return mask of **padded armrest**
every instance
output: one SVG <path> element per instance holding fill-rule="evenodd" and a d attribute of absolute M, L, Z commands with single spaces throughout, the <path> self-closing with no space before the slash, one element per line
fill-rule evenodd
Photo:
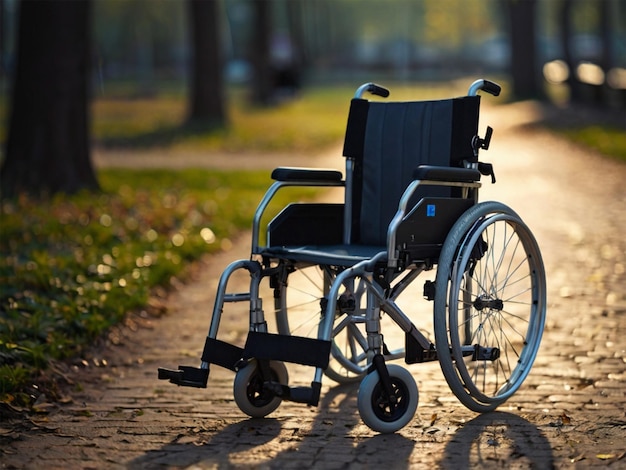
<path fill-rule="evenodd" d="M 479 171 L 475 169 L 458 168 L 450 167 L 444 167 L 428 165 L 421 165 L 414 170 L 413 174 L 414 180 L 450 181 L 448 182 L 472 182 L 479 181 L 481 175 Z"/>
<path fill-rule="evenodd" d="M 274 169 L 271 175 L 271 178 L 277 181 L 295 181 L 338 182 L 342 180 L 342 173 L 337 170 L 328 169 L 308 168 L 279 167 Z"/>

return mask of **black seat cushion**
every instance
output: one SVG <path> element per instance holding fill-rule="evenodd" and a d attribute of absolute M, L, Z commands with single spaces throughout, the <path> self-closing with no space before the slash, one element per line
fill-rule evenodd
<path fill-rule="evenodd" d="M 261 254 L 270 258 L 287 259 L 296 262 L 301 262 L 319 265 L 326 265 L 348 267 L 352 266 L 361 261 L 372 259 L 378 253 L 386 251 L 386 247 L 382 246 L 350 245 L 341 245 L 327 245 L 283 246 L 279 247 L 275 246 L 264 249 Z"/>

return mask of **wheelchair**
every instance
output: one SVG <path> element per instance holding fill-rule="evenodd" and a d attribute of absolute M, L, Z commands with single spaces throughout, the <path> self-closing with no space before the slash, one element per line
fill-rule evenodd
<path fill-rule="evenodd" d="M 402 359 L 408 364 L 438 361 L 446 381 L 460 402 L 475 412 L 492 411 L 517 392 L 530 371 L 540 344 L 546 316 L 546 279 L 540 249 L 530 229 L 512 209 L 499 202 L 478 202 L 482 175 L 496 182 L 492 165 L 478 161 L 478 152 L 488 149 L 493 129 L 488 126 L 484 137 L 477 136 L 481 91 L 498 97 L 502 88 L 494 82 L 480 79 L 471 84 L 467 96 L 434 101 L 387 102 L 378 98 L 365 99 L 365 93 L 386 98 L 390 91 L 370 82 L 359 87 L 351 101 L 344 143 L 345 170 L 281 167 L 271 172 L 273 182 L 259 204 L 253 220 L 251 257 L 231 263 L 220 276 L 213 312 L 199 367 L 159 368 L 158 377 L 178 385 L 206 388 L 211 364 L 235 371 L 233 394 L 238 408 L 251 417 L 264 417 L 276 410 L 283 399 L 318 406 L 323 375 L 339 383 L 360 381 L 356 404 L 362 421 L 377 433 L 397 432 L 412 420 L 418 405 L 418 389 L 410 371 L 391 360 Z M 344 203 L 292 202 L 267 224 L 260 221 L 277 191 L 289 186 L 336 187 L 343 191 Z M 249 330 L 243 347 L 217 338 L 225 305 L 236 302 L 249 302 Z M 432 303 L 434 338 L 420 331 L 398 301 L 413 286 L 418 286 L 420 296 Z M 311 386 L 290 386 L 286 363 L 314 368 Z M 249 292 L 230 292 L 227 285 L 233 273 L 244 270 L 250 277 Z M 276 324 L 269 328 L 261 297 L 262 283 L 271 289 Z M 299 302 L 298 276 L 309 279 L 318 276 L 311 291 L 304 293 L 315 302 Z M 400 344 L 388 345 L 383 327 L 399 329 Z M 299 330 L 301 305 L 308 305 L 309 332 Z M 435 271 L 429 280 L 417 285 L 417 277 L 430 270 Z"/>

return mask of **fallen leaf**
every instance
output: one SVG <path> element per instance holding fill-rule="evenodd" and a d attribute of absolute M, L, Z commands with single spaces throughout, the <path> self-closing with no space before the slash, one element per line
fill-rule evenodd
<path fill-rule="evenodd" d="M 571 458 L 570 461 L 572 463 L 573 463 L 584 460 L 585 458 L 584 454 L 580 454 L 576 456 Z"/>
<path fill-rule="evenodd" d="M 604 460 L 608 460 L 612 459 L 616 457 L 616 454 L 598 454 L 595 456 L 599 459 Z"/>
<path fill-rule="evenodd" d="M 32 409 L 33 412 L 40 414 L 44 414 L 48 413 L 53 409 L 55 408 L 55 404 L 51 403 L 40 403 L 42 404 L 33 405 L 31 409 Z"/>
<path fill-rule="evenodd" d="M 437 413 L 433 413 L 431 416 L 430 426 L 433 426 L 437 419 L 438 418 Z"/>

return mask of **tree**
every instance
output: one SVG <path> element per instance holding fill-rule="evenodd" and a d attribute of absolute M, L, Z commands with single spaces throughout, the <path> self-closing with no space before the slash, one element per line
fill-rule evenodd
<path fill-rule="evenodd" d="M 226 122 L 226 114 L 224 100 L 223 70 L 220 50 L 219 7 L 217 0 L 189 0 L 188 11 L 190 28 L 192 57 L 190 74 L 191 78 L 189 110 L 189 121 L 205 123 L 211 126 L 223 126 Z"/>
<path fill-rule="evenodd" d="M 541 94 L 539 84 L 536 57 L 536 0 L 504 0 L 509 20 L 510 41 L 511 49 L 511 62 L 510 66 L 512 81 L 513 95 L 519 99 L 538 98 Z"/>
<path fill-rule="evenodd" d="M 272 11 L 272 2 L 269 0 L 250 0 L 252 5 L 252 18 L 253 23 L 252 28 L 252 42 L 250 45 L 250 59 L 253 71 L 252 91 L 252 102 L 257 105 L 262 106 L 268 106 L 271 102 L 273 90 L 270 48 L 272 25 L 271 19 Z"/>
<path fill-rule="evenodd" d="M 563 59 L 567 65 L 569 72 L 567 79 L 567 83 L 570 91 L 570 101 L 579 101 L 581 95 L 580 84 L 575 77 L 576 64 L 571 45 L 571 38 L 573 37 L 572 18 L 572 10 L 575 3 L 571 0 L 561 0 L 559 7 L 558 14 L 560 28 L 559 32 L 560 36 L 561 47 L 563 52 Z"/>
<path fill-rule="evenodd" d="M 1 197 L 9 197 L 23 191 L 38 195 L 44 195 L 57 192 L 74 192 L 84 188 L 95 189 L 98 185 L 90 158 L 88 106 L 90 62 L 90 14 L 92 5 L 90 0 L 73 1 L 59 0 L 21 0 L 19 7 L 17 66 L 13 84 L 12 103 L 5 157 L 0 173 Z"/>

